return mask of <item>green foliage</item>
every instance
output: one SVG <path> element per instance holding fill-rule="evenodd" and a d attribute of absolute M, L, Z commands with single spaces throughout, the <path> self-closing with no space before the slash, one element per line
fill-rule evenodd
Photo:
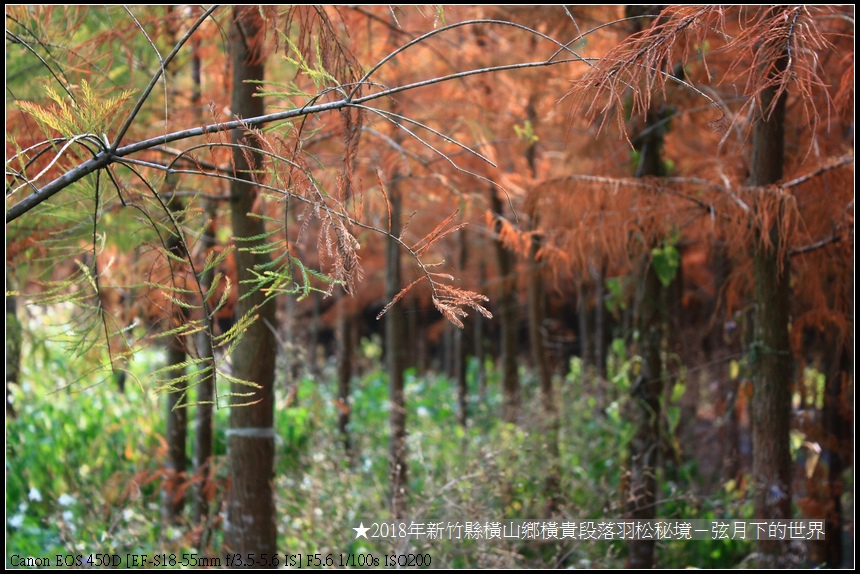
<path fill-rule="evenodd" d="M 32 102 L 20 101 L 16 102 L 19 108 L 31 115 L 47 135 L 53 131 L 67 138 L 75 138 L 83 135 L 94 134 L 101 139 L 109 130 L 110 126 L 121 116 L 118 112 L 134 92 L 130 90 L 123 91 L 118 96 L 108 97 L 97 94 L 86 80 L 81 80 L 79 97 L 73 101 L 61 96 L 49 84 L 45 88 L 45 93 L 56 104 L 48 109 Z"/>
<path fill-rule="evenodd" d="M 792 408 L 796 409 L 803 408 L 813 408 L 818 411 L 823 410 L 826 381 L 826 375 L 822 372 L 811 366 L 805 366 L 803 373 L 803 377 L 798 390 L 793 393 L 792 398 Z"/>
<path fill-rule="evenodd" d="M 10 386 L 18 416 L 7 419 L 6 474 L 7 548 L 23 555 L 40 556 L 74 552 L 87 554 L 97 547 L 102 552 L 135 552 L 141 549 L 163 547 L 165 534 L 152 526 L 151 518 L 158 508 L 157 502 L 153 502 L 162 450 L 163 423 L 156 414 L 159 402 L 132 385 L 123 396 L 104 386 L 85 392 L 53 391 L 52 386 L 80 376 L 59 345 L 43 340 L 36 348 L 29 344 L 20 372 L 21 385 Z M 141 354 L 134 366 L 134 373 L 141 375 L 162 359 L 154 354 Z"/>
<path fill-rule="evenodd" d="M 521 128 L 519 125 L 514 125 L 514 130 L 518 138 L 523 140 L 532 145 L 539 141 L 539 137 L 535 134 L 533 125 L 530 120 L 526 120 Z"/>
<path fill-rule="evenodd" d="M 165 456 L 160 401 L 134 387 L 121 396 L 108 384 L 83 392 L 46 394 L 46 382 L 74 376 L 60 347 L 48 341 L 28 353 L 22 378 L 27 386 L 13 388 L 19 418 L 7 420 L 7 547 L 34 555 L 97 547 L 118 553 L 189 549 L 185 528 L 163 529 L 159 510 L 161 466 Z M 275 420 L 277 457 L 276 468 L 279 547 L 294 553 L 386 553 L 393 550 L 378 540 L 356 540 L 349 526 L 354 520 L 387 520 L 388 382 L 378 363 L 381 350 L 377 339 L 362 341 L 364 359 L 370 370 L 352 383 L 350 431 L 354 448 L 352 461 L 346 458 L 336 424 L 338 413 L 333 372 L 319 379 L 303 378 L 278 392 Z M 499 520 L 531 517 L 548 519 L 545 480 L 554 465 L 542 426 L 538 381 L 529 371 L 522 371 L 524 412 L 536 414 L 518 427 L 499 422 L 498 411 L 502 403 L 498 373 L 487 360 L 487 395 L 482 400 L 477 390 L 478 361 L 473 358 L 467 367 L 472 418 L 467 429 L 456 424 L 456 384 L 444 377 L 405 372 L 409 458 L 410 515 L 417 520 Z M 612 342 L 606 382 L 591 376 L 576 357 L 558 388 L 561 421 L 559 435 L 559 517 L 594 520 L 623 517 L 622 483 L 626 468 L 627 444 L 634 429 L 624 414 L 639 358 L 630 356 L 623 339 Z M 509 567 L 565 566 L 622 567 L 624 543 L 564 541 L 540 545 L 525 540 L 416 542 L 412 551 L 431 552 L 435 566 L 478 567 L 500 564 Z M 687 462 L 672 476 L 659 478 L 664 490 L 658 515 L 667 518 L 749 518 L 752 506 L 747 491 L 732 483 L 709 497 L 697 494 L 696 466 Z M 698 543 L 660 542 L 657 562 L 670 566 L 735 567 L 752 549 L 736 540 Z M 224 487 L 228 408 L 215 411 L 216 482 Z M 131 364 L 132 375 L 160 370 L 164 358 L 150 353 Z M 668 400 L 669 409 L 684 392 L 679 381 Z M 214 533 L 214 550 L 220 549 L 222 533 Z M 668 414 L 670 430 L 678 421 Z"/>
<path fill-rule="evenodd" d="M 609 278 L 604 281 L 609 294 L 605 299 L 605 306 L 617 319 L 621 312 L 627 308 L 626 287 L 628 279 L 625 275 L 619 277 Z"/>
<path fill-rule="evenodd" d="M 653 248 L 651 252 L 652 256 L 652 263 L 655 272 L 659 280 L 664 287 L 668 287 L 674 279 L 680 267 L 680 254 L 675 246 L 678 238 L 674 235 L 665 239 L 662 246 Z"/>

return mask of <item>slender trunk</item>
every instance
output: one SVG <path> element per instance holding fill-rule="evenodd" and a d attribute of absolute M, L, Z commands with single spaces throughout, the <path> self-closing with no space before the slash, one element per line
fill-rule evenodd
<path fill-rule="evenodd" d="M 825 518 L 825 531 L 830 533 L 825 540 L 810 542 L 810 564 L 815 567 L 841 568 L 843 561 L 843 550 L 842 537 L 843 527 L 841 499 L 844 489 L 841 475 L 845 468 L 844 454 L 854 450 L 844 448 L 844 441 L 852 435 L 848 416 L 851 408 L 846 386 L 849 382 L 850 370 L 849 342 L 845 341 L 845 336 L 834 329 L 828 329 L 818 341 L 825 344 L 820 367 L 826 376 L 821 416 L 820 443 L 823 447 L 816 472 L 807 475 L 807 499 L 814 499 L 814 503 L 803 509 L 807 518 Z"/>
<path fill-rule="evenodd" d="M 468 387 L 466 375 L 466 354 L 465 350 L 463 329 L 456 329 L 454 332 L 453 350 L 454 358 L 454 376 L 456 380 L 458 400 L 458 422 L 465 428 L 467 425 L 468 413 Z M 458 244 L 459 249 L 457 266 L 461 274 L 465 270 L 467 258 L 467 250 L 466 231 L 461 229 Z"/>
<path fill-rule="evenodd" d="M 313 293 L 311 297 L 312 308 L 311 312 L 310 333 L 309 337 L 310 341 L 308 352 L 308 363 L 310 372 L 318 379 L 320 371 L 320 347 L 322 346 L 321 333 L 321 326 L 322 322 L 321 318 L 322 294 L 318 293 Z M 323 362 L 325 355 L 323 351 Z"/>
<path fill-rule="evenodd" d="M 759 519 L 787 519 L 791 517 L 791 461 L 789 445 L 791 385 L 793 368 L 788 333 L 790 291 L 788 258 L 780 247 L 782 243 L 780 233 L 785 217 L 781 204 L 767 219 L 771 222 L 769 228 L 763 229 L 756 222 L 756 245 L 753 258 L 754 276 L 755 338 L 750 347 L 754 391 L 752 399 L 753 473 L 755 517 Z M 776 99 L 776 87 L 763 90 L 753 129 L 750 185 L 766 186 L 782 179 L 784 162 L 785 94 Z M 789 565 L 786 541 L 759 540 L 757 547 L 760 567 L 784 567 Z M 769 200 L 762 196 L 768 192 L 761 189 L 762 199 L 755 209 L 768 209 Z M 784 57 L 776 63 L 778 68 L 784 69 L 787 61 Z"/>
<path fill-rule="evenodd" d="M 475 314 L 474 319 L 474 350 L 477 363 L 477 369 L 476 374 L 478 391 L 481 404 L 485 404 L 487 391 L 486 386 L 485 350 L 484 331 L 485 326 L 484 317 L 480 314 Z M 479 264 L 479 285 L 486 285 L 486 269 L 483 259 Z"/>
<path fill-rule="evenodd" d="M 181 483 L 186 480 L 187 464 L 187 418 L 188 412 L 185 406 L 189 402 L 185 396 L 188 381 L 184 381 L 174 386 L 166 396 L 166 434 L 167 448 L 166 475 L 162 493 L 162 514 L 166 522 L 179 523 L 185 504 L 185 489 Z M 171 338 L 167 348 L 167 364 L 173 367 L 168 373 L 168 379 L 181 378 L 185 373 L 185 368 L 181 366 L 186 360 L 185 339 L 178 336 Z M 167 208 L 175 213 L 181 213 L 184 209 L 183 200 L 173 197 L 178 181 L 178 176 L 167 174 L 161 188 L 162 195 L 168 197 Z M 186 249 L 178 235 L 174 231 L 166 241 L 167 250 L 179 260 L 186 258 Z M 178 11 L 173 7 L 166 7 L 166 29 L 169 40 L 175 38 Z M 185 309 L 179 305 L 174 305 L 171 320 L 173 327 L 187 323 L 188 317 Z M 170 85 L 178 74 L 174 69 L 167 72 L 166 82 Z M 124 381 L 120 377 L 120 387 L 124 386 Z M 168 262 L 171 267 L 176 264 Z"/>
<path fill-rule="evenodd" d="M 390 443 L 389 476 L 391 492 L 391 518 L 402 518 L 406 516 L 408 498 L 407 485 L 406 414 L 403 376 L 405 355 L 404 334 L 404 307 L 402 299 L 386 312 L 386 358 L 389 382 L 390 404 Z M 387 270 L 386 283 L 387 297 L 390 301 L 398 294 L 401 288 L 400 247 L 393 239 L 389 239 L 387 247 Z M 400 222 L 401 200 L 398 180 L 399 175 L 395 172 L 389 192 L 392 224 L 391 235 L 398 236 L 400 232 Z"/>
<path fill-rule="evenodd" d="M 532 359 L 535 365 L 540 383 L 541 399 L 544 407 L 549 414 L 555 411 L 555 401 L 553 397 L 552 376 L 546 356 L 543 333 L 541 329 L 543 322 L 543 290 L 539 265 L 534 258 L 537 253 L 539 242 L 534 238 L 530 254 L 532 263 L 532 267 L 529 277 L 528 291 L 529 309 L 528 325 Z"/>
<path fill-rule="evenodd" d="M 592 275 L 595 285 L 594 330 L 594 362 L 596 369 L 596 374 L 598 378 L 605 379 L 607 375 L 607 356 L 608 346 L 605 325 L 606 309 L 604 301 L 605 288 L 604 281 L 605 279 L 604 268 L 600 254 L 598 252 L 597 261 L 592 271 Z"/>
<path fill-rule="evenodd" d="M 197 335 L 196 346 L 204 369 L 197 384 L 194 457 L 194 465 L 196 477 L 196 486 L 194 490 L 192 516 L 194 525 L 200 525 L 199 538 L 196 542 L 197 547 L 203 549 L 207 546 L 209 529 L 208 525 L 209 501 L 212 497 L 211 488 L 211 469 L 213 450 L 213 409 L 214 391 L 213 380 L 214 356 L 212 334 L 208 329 L 204 329 Z M 202 119 L 200 104 L 202 89 L 200 47 L 198 39 L 194 44 L 191 61 L 192 83 L 193 88 L 192 101 L 196 117 Z M 214 221 L 217 215 L 217 205 L 215 201 L 206 201 L 206 210 L 209 223 L 203 232 L 201 241 L 206 255 L 214 248 L 216 241 L 214 229 Z M 199 278 L 202 292 L 207 293 L 214 279 L 214 269 L 210 269 Z M 217 301 L 207 301 L 204 306 L 204 312 L 208 312 Z M 210 321 L 214 323 L 214 316 Z"/>
<path fill-rule="evenodd" d="M 530 248 L 529 259 L 532 265 L 528 278 L 529 336 L 532 357 L 539 377 L 543 414 L 541 418 L 540 430 L 544 439 L 543 448 L 550 460 L 544 485 L 545 495 L 548 501 L 547 508 L 548 515 L 552 516 L 557 509 L 560 502 L 560 474 L 558 432 L 558 410 L 553 387 L 552 374 L 548 363 L 544 345 L 544 338 L 541 329 L 544 313 L 543 301 L 544 297 L 540 268 L 537 258 L 540 242 L 537 236 L 533 236 Z"/>
<path fill-rule="evenodd" d="M 723 291 L 729 276 L 730 265 L 725 246 L 721 241 L 712 246 L 716 296 L 710 316 L 713 326 L 707 336 L 703 339 L 706 361 L 716 360 L 718 372 L 717 377 L 720 382 L 717 391 L 719 393 L 718 402 L 723 408 L 717 411 L 721 414 L 720 437 L 722 451 L 721 464 L 721 479 L 725 481 L 738 479 L 740 470 L 740 442 L 738 400 L 740 377 L 731 378 L 726 360 L 734 350 L 724 342 L 726 330 L 726 310 Z M 687 395 L 693 397 L 694 401 L 685 401 L 685 408 L 681 417 L 694 422 L 698 391 L 698 378 L 694 377 L 688 383 Z M 687 435 L 693 437 L 692 429 Z M 684 447 L 693 447 L 690 442 Z"/>
<path fill-rule="evenodd" d="M 410 337 L 408 344 L 404 341 L 403 357 L 402 358 L 404 370 L 411 367 L 418 369 L 419 358 L 421 354 L 420 346 L 421 346 L 420 336 Z M 418 333 L 419 326 L 417 320 L 417 310 L 415 298 L 411 298 L 405 302 L 401 310 L 403 314 L 403 322 L 405 331 L 409 333 Z"/>
<path fill-rule="evenodd" d="M 639 520 L 656 518 L 657 488 L 656 471 L 658 467 L 660 402 L 663 387 L 661 374 L 662 366 L 660 351 L 662 340 L 662 326 L 660 292 L 661 285 L 652 265 L 649 264 L 645 276 L 639 314 L 640 350 L 643 360 L 640 373 L 630 390 L 634 408 L 636 429 L 629 445 L 630 457 L 630 490 L 628 500 L 628 511 L 630 518 Z M 637 540 L 628 542 L 628 560 L 627 567 L 635 569 L 649 569 L 654 567 L 655 544 L 653 540 Z"/>
<path fill-rule="evenodd" d="M 162 494 L 162 514 L 166 522 L 179 523 L 185 503 L 184 489 L 182 483 L 186 480 L 187 462 L 186 442 L 187 438 L 187 408 L 178 404 L 180 400 L 187 404 L 188 400 L 183 400 L 185 383 L 179 388 L 166 394 L 166 437 L 168 448 L 168 457 L 165 465 L 167 473 Z M 169 346 L 167 352 L 167 362 L 171 365 L 179 365 L 186 360 L 186 352 L 179 341 L 173 341 Z M 168 378 L 178 378 L 184 374 L 185 368 L 177 367 L 168 372 Z"/>
<path fill-rule="evenodd" d="M 664 384 L 661 352 L 663 344 L 666 321 L 664 299 L 664 289 L 656 272 L 651 257 L 649 249 L 639 312 L 638 326 L 642 359 L 641 372 L 631 388 L 631 397 L 634 403 L 636 429 L 629 445 L 631 473 L 630 482 L 629 513 L 632 519 L 652 519 L 656 517 L 657 505 L 657 473 L 661 443 L 660 434 L 661 406 Z M 656 129 L 660 116 L 656 107 L 652 105 L 648 112 L 642 133 L 647 135 L 634 137 L 634 144 L 640 155 L 635 177 L 663 177 L 664 173 L 662 156 L 663 134 Z M 628 567 L 636 569 L 649 569 L 655 566 L 655 540 L 635 540 L 628 543 Z"/>
<path fill-rule="evenodd" d="M 228 441 L 231 487 L 227 526 L 225 530 L 225 545 L 228 551 L 246 556 L 250 554 L 272 556 L 276 551 L 276 520 L 274 504 L 274 470 L 275 436 L 273 427 L 274 403 L 274 378 L 277 347 L 274 329 L 276 325 L 274 301 L 264 302 L 265 295 L 247 282 L 255 278 L 251 271 L 268 260 L 265 255 L 238 248 L 235 255 L 238 278 L 239 299 L 236 305 L 236 317 L 257 316 L 256 320 L 247 327 L 233 354 L 233 376 L 254 383 L 253 396 L 234 397 L 233 403 L 251 403 L 231 408 Z M 264 115 L 263 98 L 255 97 L 256 85 L 245 81 L 264 80 L 262 18 L 257 8 L 235 7 L 230 32 L 233 73 L 232 111 L 241 118 Z M 257 205 L 258 191 L 254 185 L 252 170 L 261 168 L 262 159 L 259 153 L 247 154 L 239 148 L 234 148 L 233 158 L 237 179 L 231 182 L 231 204 L 234 237 L 260 236 L 266 232 L 262 220 L 249 214 L 261 210 Z M 255 137 L 234 129 L 230 140 L 235 144 L 254 145 Z M 233 393 L 247 393 L 252 390 L 248 386 L 232 383 Z M 242 247 L 253 248 L 260 242 L 248 241 Z"/>
<path fill-rule="evenodd" d="M 531 267 L 529 271 L 527 293 L 529 314 L 528 321 L 530 348 L 534 365 L 539 378 L 543 410 L 545 415 L 543 432 L 547 441 L 545 446 L 552 460 L 545 485 L 545 489 L 550 500 L 550 515 L 555 509 L 559 486 L 558 465 L 558 444 L 557 439 L 558 415 L 552 382 L 552 375 L 547 359 L 542 329 L 545 312 L 545 296 L 542 286 L 541 265 L 537 258 L 540 248 L 539 222 L 536 210 L 531 214 L 533 234 L 530 243 L 528 260 Z M 526 158 L 533 178 L 537 178 L 536 141 L 531 141 L 526 151 Z M 527 115 L 532 125 L 536 127 L 539 120 L 535 107 L 536 96 L 532 95 L 527 106 Z"/>
<path fill-rule="evenodd" d="M 680 374 L 680 363 L 670 358 L 690 356 L 682 338 L 682 319 L 685 313 L 682 307 L 683 295 L 683 267 L 679 264 L 674 277 L 668 286 L 661 285 L 662 331 L 663 341 L 662 346 L 666 354 L 660 359 L 663 364 L 663 379 L 662 383 L 663 405 L 667 405 L 673 409 L 677 408 L 679 413 L 683 403 L 679 400 L 676 405 L 671 399 Z M 657 435 L 661 445 L 662 467 L 664 471 L 664 480 L 675 482 L 679 480 L 678 472 L 682 462 L 681 457 L 680 440 L 688 425 L 695 417 L 687 419 L 680 417 L 674 429 L 670 428 L 667 417 L 664 413 L 661 426 L 665 431 L 662 436 Z"/>
<path fill-rule="evenodd" d="M 165 465 L 167 474 L 162 495 L 162 514 L 166 521 L 178 524 L 185 504 L 185 489 L 181 487 L 181 482 L 186 479 L 187 463 L 186 443 L 187 439 L 187 410 L 181 403 L 187 404 L 188 400 L 184 398 L 187 387 L 187 382 L 178 383 L 166 396 L 166 424 L 167 460 Z M 167 364 L 175 367 L 168 372 L 168 379 L 183 377 L 185 370 L 181 365 L 186 359 L 185 341 L 178 337 L 173 337 L 167 347 Z M 183 258 L 185 254 L 180 238 L 172 234 L 167 241 L 167 249 L 178 258 Z M 177 304 L 173 310 L 172 321 L 173 326 L 185 324 L 188 318 L 184 309 Z M 175 190 L 176 182 L 172 177 L 168 176 L 161 191 L 168 196 Z M 183 205 L 174 198 L 168 204 L 168 208 L 174 211 L 182 211 Z"/>
<path fill-rule="evenodd" d="M 853 451 L 852 432 L 853 409 L 851 407 L 852 401 L 848 400 L 853 369 L 851 352 L 853 344 L 850 340 L 840 346 L 837 372 L 829 377 L 825 401 L 829 402 L 826 420 L 826 439 L 830 456 L 830 463 L 828 471 L 828 481 L 830 498 L 825 527 L 827 531 L 833 533 L 827 540 L 826 563 L 830 568 L 842 568 L 844 563 L 842 503 L 841 499 L 844 489 L 842 474 L 846 467 L 850 465 Z"/>
<path fill-rule="evenodd" d="M 450 379 L 454 378 L 455 361 L 454 358 L 454 332 L 460 330 L 449 322 L 444 327 L 441 337 L 441 343 L 437 352 L 435 360 L 431 359 L 430 364 L 431 369 L 436 369 Z"/>
<path fill-rule="evenodd" d="M 520 386 L 517 361 L 518 347 L 518 303 L 516 294 L 513 255 L 498 237 L 494 240 L 500 286 L 499 305 L 499 315 L 501 330 L 502 381 L 504 400 L 504 421 L 511 423 L 519 423 L 521 409 Z M 490 203 L 492 211 L 500 218 L 502 213 L 502 202 L 494 187 L 490 189 Z M 501 222 L 497 220 L 495 229 L 497 236 L 501 228 Z"/>
<path fill-rule="evenodd" d="M 587 279 L 583 279 L 580 283 L 578 308 L 579 310 L 579 332 L 580 354 L 582 365 L 582 372 L 585 380 L 589 380 L 594 364 L 593 345 L 592 341 L 593 335 L 593 314 L 589 303 L 593 296 L 593 291 L 591 283 Z"/>
<path fill-rule="evenodd" d="M 339 413 L 338 420 L 338 427 L 343 445 L 345 458 L 351 464 L 354 456 L 349 429 L 350 413 L 350 386 L 352 371 L 352 343 L 351 339 L 352 325 L 352 314 L 345 304 L 345 300 L 341 297 L 340 305 L 338 310 L 337 329 L 338 360 L 337 369 Z"/>
<path fill-rule="evenodd" d="M 192 515 L 194 524 L 201 526 L 198 548 L 205 548 L 208 542 L 209 526 L 208 528 L 209 502 L 213 497 L 211 490 L 214 423 L 213 413 L 214 387 L 213 369 L 215 364 L 212 334 L 208 329 L 204 329 L 197 335 L 196 344 L 203 368 L 199 375 L 200 379 L 197 385 L 196 396 L 194 463 L 196 478 Z M 215 246 L 214 226 L 210 224 L 203 233 L 202 243 L 207 253 Z M 204 293 L 208 292 L 214 278 L 214 269 L 210 269 L 199 280 Z M 216 212 L 215 202 L 209 202 L 207 209 L 210 219 L 214 219 Z M 208 301 L 204 309 L 204 313 L 212 308 L 213 301 Z"/>

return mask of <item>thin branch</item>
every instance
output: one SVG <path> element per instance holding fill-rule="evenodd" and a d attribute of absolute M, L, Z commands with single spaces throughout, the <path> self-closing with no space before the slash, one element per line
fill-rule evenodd
<path fill-rule="evenodd" d="M 466 174 L 484 181 L 491 185 L 500 187 L 507 196 L 507 191 L 497 183 L 484 176 L 470 171 L 460 167 L 447 155 L 389 116 L 395 116 L 404 119 L 409 119 L 399 115 L 365 106 L 355 106 L 373 113 L 377 113 L 384 118 L 392 122 L 393 124 L 407 133 L 416 140 L 448 162 L 453 168 L 462 173 Z M 495 164 L 491 162 L 482 155 L 468 147 L 446 136 L 442 136 L 448 141 L 452 142 L 465 151 L 469 152 L 486 161 L 495 168 Z M 420 123 L 409 120 L 409 121 L 440 135 L 440 133 Z"/>
<path fill-rule="evenodd" d="M 155 44 L 148 34 L 143 26 L 134 15 L 131 11 L 128 6 L 123 6 L 124 9 L 141 32 L 158 58 L 160 68 L 158 76 L 159 75 L 165 78 L 164 83 L 164 100 L 165 126 L 168 121 L 168 88 L 165 68 L 166 63 L 162 57 L 160 52 Z"/>
<path fill-rule="evenodd" d="M 790 188 L 810 180 L 825 172 L 854 162 L 854 156 L 844 156 L 828 164 L 823 166 L 810 173 L 781 184 L 783 188 Z"/>
<path fill-rule="evenodd" d="M 578 54 L 551 37 L 526 26 L 507 21 L 491 19 L 479 19 L 461 22 L 442 27 L 431 31 L 422 35 L 399 47 L 390 54 L 382 59 L 375 65 L 359 80 L 358 84 L 360 85 L 368 81 L 373 74 L 386 63 L 409 48 L 435 35 L 457 28 L 464 26 L 487 24 L 509 26 L 519 29 L 538 36 L 560 47 L 560 49 L 568 52 L 575 56 L 577 60 L 583 60 Z M 550 59 L 544 62 L 545 65 L 553 64 L 552 60 L 558 53 L 557 51 Z M 351 100 L 356 93 L 357 88 L 354 88 L 347 99 Z"/>
<path fill-rule="evenodd" d="M 135 106 L 123 125 L 117 133 L 116 138 L 110 149 L 112 153 L 117 153 L 117 147 L 128 130 L 165 69 L 187 41 L 202 24 L 219 6 L 215 5 L 210 8 L 206 11 L 191 25 L 186 33 L 179 41 L 170 53 L 166 57 L 161 64 L 159 71 L 154 74 Z"/>
<path fill-rule="evenodd" d="M 73 102 L 77 103 L 76 99 L 66 84 L 62 82 L 45 60 L 25 41 L 7 29 L 6 32 L 7 36 L 11 36 L 13 40 L 26 48 L 37 57 L 62 88 L 69 96 Z M 39 43 L 44 47 L 46 47 L 40 41 Z"/>
<path fill-rule="evenodd" d="M 95 171 L 101 169 L 127 155 L 175 141 L 247 127 L 254 127 L 273 122 L 307 116 L 359 105 L 369 101 L 387 97 L 400 92 L 473 75 L 492 73 L 499 71 L 542 67 L 570 63 L 575 60 L 560 60 L 552 62 L 535 62 L 497 66 L 471 70 L 388 89 L 350 101 L 343 99 L 328 103 L 302 107 L 266 115 L 183 130 L 148 139 L 119 148 L 102 151 L 97 157 L 80 164 L 11 207 L 6 213 L 6 223 L 13 221 L 72 184 Z M 118 138 L 113 145 L 117 145 Z"/>
<path fill-rule="evenodd" d="M 788 255 L 791 256 L 799 255 L 820 249 L 828 245 L 840 242 L 843 237 L 835 233 L 830 237 L 819 241 L 815 243 L 796 248 L 789 250 Z"/>

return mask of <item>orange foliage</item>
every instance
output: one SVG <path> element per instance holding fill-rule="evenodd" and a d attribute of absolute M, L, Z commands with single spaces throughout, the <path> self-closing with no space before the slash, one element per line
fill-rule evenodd
<path fill-rule="evenodd" d="M 268 159 L 257 179 L 267 194 L 260 200 L 275 242 L 289 246 L 289 253 L 341 282 L 357 299 L 339 305 L 382 307 L 385 239 L 377 234 L 391 229 L 386 188 L 396 176 L 404 198 L 401 241 L 411 248 L 404 281 L 427 306 L 433 298 L 431 280 L 448 285 L 435 298 L 443 314 L 458 321 L 457 304 L 479 310 L 479 269 L 485 265 L 493 282 L 495 263 L 485 250 L 501 215 L 487 212 L 487 181 L 501 191 L 511 212 L 499 224 L 499 238 L 525 261 L 534 236 L 541 238 L 537 258 L 561 286 L 590 280 L 592 269 L 605 268 L 607 276 L 630 273 L 650 247 L 674 231 L 686 246 L 682 263 L 688 287 L 685 299 L 723 294 L 729 310 L 743 307 L 750 289 L 748 256 L 755 243 L 755 227 L 765 228 L 778 209 L 786 212 L 779 250 L 788 254 L 831 238 L 827 246 L 791 257 L 799 324 L 827 321 L 847 326 L 847 276 L 853 269 L 853 166 L 829 169 L 802 183 L 765 190 L 746 188 L 749 120 L 764 78 L 750 63 L 766 65 L 773 56 L 766 48 L 787 35 L 797 48 L 792 70 L 772 80 L 790 93 L 786 183 L 852 152 L 851 133 L 837 122 L 850 120 L 853 107 L 853 35 L 833 7 L 793 7 L 772 11 L 748 7 L 672 6 L 648 28 L 630 36 L 627 24 L 603 26 L 624 16 L 622 7 L 446 6 L 443 22 L 417 8 L 306 6 L 291 8 L 268 7 L 258 14 L 268 23 L 256 41 L 260 56 L 270 61 L 266 101 L 273 110 L 335 102 L 462 71 L 515 63 L 572 60 L 570 64 L 469 75 L 392 94 L 389 98 L 283 122 L 276 130 L 254 126 Z M 183 63 L 173 62 L 166 71 L 169 90 L 155 89 L 123 144 L 207 122 L 229 122 L 230 76 L 223 49 L 228 9 L 221 9 L 201 26 L 186 49 L 202 61 L 201 85 L 195 86 Z M 141 90 L 148 80 L 126 39 L 145 27 L 164 55 L 200 13 L 199 8 L 135 10 L 136 22 L 117 11 L 110 27 L 96 30 L 69 54 L 70 84 L 84 79 L 103 90 L 113 81 L 103 72 L 125 64 L 133 86 Z M 196 257 L 205 255 L 194 245 L 204 196 L 223 197 L 231 167 L 227 133 L 210 133 L 180 141 L 182 149 L 154 148 L 134 154 L 134 159 L 181 169 L 177 190 L 188 195 L 187 240 Z M 643 117 L 657 97 L 664 103 L 663 139 L 672 174 L 659 180 L 627 179 L 634 159 L 629 141 L 609 129 L 642 130 Z M 131 166 L 111 168 L 126 203 L 167 229 L 166 215 Z M 705 260 L 715 242 L 725 243 L 734 265 L 726 286 L 715 286 Z M 86 7 L 33 7 L 44 23 L 63 16 L 74 28 L 87 18 Z M 7 116 L 7 127 L 22 147 L 38 142 L 31 120 L 16 112 Z M 166 259 L 149 254 L 126 264 L 164 281 Z M 469 224 L 469 265 L 454 274 L 456 234 Z M 9 245 L 7 259 L 39 245 L 39 231 L 18 234 Z M 480 23 L 453 27 L 393 54 L 411 40 L 449 25 L 481 18 L 511 21 L 517 26 Z M 148 294 L 141 316 L 165 315 L 170 305 Z M 158 170 L 134 166 L 147 181 L 158 181 Z M 46 167 L 50 158 L 29 155 L 37 172 Z M 22 20 L 31 17 L 25 9 L 10 7 L 6 12 Z M 70 165 L 60 161 L 45 176 L 45 182 Z M 187 268 L 178 275 L 178 287 L 192 281 Z M 329 286 L 312 278 L 313 286 L 329 291 Z M 434 276 L 413 257 L 425 258 Z M 306 64 L 301 71 L 283 57 Z M 231 257 L 220 271 L 231 273 Z M 360 268 L 368 276 L 359 288 Z M 444 275 L 457 275 L 456 287 Z M 16 153 L 7 140 L 7 157 Z M 232 302 L 218 312 L 229 315 Z"/>

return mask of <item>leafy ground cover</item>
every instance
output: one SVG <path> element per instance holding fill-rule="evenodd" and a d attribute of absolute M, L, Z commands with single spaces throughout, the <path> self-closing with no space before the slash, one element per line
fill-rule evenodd
<path fill-rule="evenodd" d="M 134 383 L 121 395 L 111 381 L 82 391 L 82 381 L 64 390 L 54 390 L 80 377 L 53 342 L 30 343 L 22 366 L 21 385 L 12 388 L 17 417 L 7 419 L 7 552 L 27 556 L 53 556 L 57 554 L 199 552 L 199 556 L 219 556 L 222 539 L 218 515 L 209 549 L 192 547 L 193 525 L 163 526 L 160 513 L 162 465 L 165 456 L 163 400 Z M 498 421 L 501 399 L 497 377 L 489 361 L 486 397 L 477 394 L 477 361 L 470 364 L 470 424 L 465 430 L 457 424 L 455 385 L 443 376 L 407 373 L 411 513 L 414 520 L 457 522 L 530 518 L 583 519 L 620 518 L 627 441 L 632 431 L 624 416 L 628 376 L 635 363 L 624 356 L 624 345 L 617 343 L 608 381 L 599 384 L 584 376 L 576 359 L 559 387 L 562 423 L 559 436 L 561 504 L 548 516 L 544 484 L 553 464 L 544 433 L 538 432 L 540 401 L 538 384 L 524 368 L 524 392 L 530 417 L 518 428 Z M 305 377 L 295 387 L 280 383 L 276 423 L 278 437 L 277 496 L 280 551 L 295 554 L 383 554 L 406 549 L 355 538 L 352 523 L 358 519 L 387 520 L 387 379 L 378 364 L 354 382 L 351 431 L 356 455 L 348 462 L 337 432 L 334 377 L 325 375 L 318 382 Z M 412 542 L 407 551 L 432 555 L 432 566 L 469 567 L 511 567 L 532 566 L 623 567 L 624 544 L 568 540 L 550 543 L 510 540 L 430 541 Z M 750 504 L 745 491 L 722 489 L 707 497 L 700 494 L 695 463 L 685 463 L 659 482 L 665 489 L 659 515 L 666 518 L 749 518 Z M 658 548 L 658 563 L 673 566 L 728 567 L 740 565 L 752 549 L 741 542 L 662 543 Z M 217 412 L 216 448 L 220 502 L 225 484 L 227 410 Z M 135 359 L 132 371 L 142 380 L 165 360 L 159 352 L 150 352 Z M 369 341 L 364 346 L 369 356 L 377 356 Z"/>

